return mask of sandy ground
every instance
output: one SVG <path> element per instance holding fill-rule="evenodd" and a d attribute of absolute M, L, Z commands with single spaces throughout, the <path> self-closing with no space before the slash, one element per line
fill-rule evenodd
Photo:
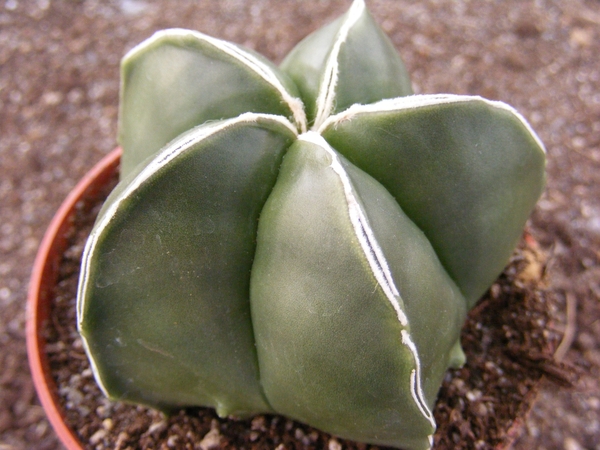
<path fill-rule="evenodd" d="M 245 45 L 278 62 L 302 36 L 336 17 L 348 7 L 349 0 L 261 0 L 143 1 L 139 0 L 101 1 L 0 0 L 0 450 L 60 448 L 37 400 L 28 371 L 25 350 L 25 299 L 30 270 L 39 241 L 56 208 L 83 173 L 115 146 L 120 58 L 126 51 L 158 29 L 170 27 L 192 28 Z M 370 9 L 395 43 L 413 77 L 417 93 L 454 93 L 480 95 L 512 104 L 531 122 L 548 149 L 548 187 L 531 221 L 532 231 L 550 255 L 548 270 L 550 288 L 565 304 L 564 319 L 574 338 L 565 359 L 581 373 L 580 381 L 571 391 L 547 384 L 541 393 L 516 449 L 600 449 L 600 114 L 600 2 L 596 0 L 421 0 L 367 0 Z"/>

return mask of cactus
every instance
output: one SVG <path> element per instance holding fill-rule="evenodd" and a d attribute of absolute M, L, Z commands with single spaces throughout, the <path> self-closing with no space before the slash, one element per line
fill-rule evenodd
<path fill-rule="evenodd" d="M 190 30 L 163 30 L 132 50 L 123 60 L 119 132 L 122 149 L 121 181 L 108 198 L 91 233 L 84 252 L 78 295 L 78 325 L 98 384 L 109 398 L 148 405 L 166 411 L 197 405 L 214 407 L 219 415 L 245 417 L 260 413 L 279 413 L 347 439 L 413 449 L 430 448 L 435 427 L 432 411 L 445 370 L 465 363 L 458 336 L 467 312 L 502 271 L 544 186 L 545 148 L 522 116 L 503 103 L 462 95 L 413 95 L 406 70 L 395 49 L 368 12 L 363 0 L 355 0 L 345 15 L 299 42 L 279 68 L 250 50 Z"/>

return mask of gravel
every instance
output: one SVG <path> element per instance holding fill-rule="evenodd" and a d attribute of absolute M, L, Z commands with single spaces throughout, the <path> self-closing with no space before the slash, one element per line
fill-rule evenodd
<path fill-rule="evenodd" d="M 349 1 L 256 0 L 150 1 L 137 0 L 103 1 L 0 0 L 0 267 L 0 450 L 60 448 L 37 400 L 27 368 L 24 338 L 25 300 L 30 268 L 38 245 L 54 211 L 81 175 L 115 145 L 119 79 L 118 64 L 123 53 L 158 29 L 174 26 L 192 28 L 254 48 L 278 62 L 301 37 L 337 16 L 349 6 Z M 531 221 L 531 231 L 552 257 L 548 270 L 551 290 L 563 301 L 565 322 L 572 324 L 573 342 L 563 360 L 580 370 L 580 381 L 570 391 L 550 385 L 543 389 L 527 423 L 525 435 L 514 446 L 518 449 L 600 449 L 600 180 L 600 69 L 597 56 L 600 52 L 600 2 L 596 0 L 438 0 L 366 0 L 373 14 L 392 38 L 412 74 L 416 92 L 471 94 L 502 100 L 516 107 L 531 122 L 548 149 L 548 187 Z M 334 450 L 341 444 L 333 440 L 327 445 Z"/>

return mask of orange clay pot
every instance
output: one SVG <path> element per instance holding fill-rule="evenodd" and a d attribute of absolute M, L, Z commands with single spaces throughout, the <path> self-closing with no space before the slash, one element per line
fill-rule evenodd
<path fill-rule="evenodd" d="M 79 440 L 71 429 L 65 424 L 63 411 L 58 401 L 57 386 L 50 373 L 49 361 L 45 350 L 46 341 L 41 332 L 44 322 L 48 319 L 53 295 L 53 290 L 58 278 L 58 269 L 62 256 L 68 245 L 66 234 L 72 224 L 72 219 L 77 203 L 87 197 L 95 197 L 118 168 L 122 149 L 117 148 L 106 156 L 83 177 L 63 202 L 51 222 L 44 236 L 35 259 L 28 292 L 26 334 L 28 360 L 35 388 L 42 405 L 51 424 L 63 445 L 69 450 L 79 450 L 83 448 Z"/>

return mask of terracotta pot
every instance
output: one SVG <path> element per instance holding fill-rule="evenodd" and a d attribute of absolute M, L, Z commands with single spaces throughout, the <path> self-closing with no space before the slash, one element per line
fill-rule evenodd
<path fill-rule="evenodd" d="M 44 336 L 39 332 L 48 318 L 53 291 L 58 277 L 58 270 L 61 258 L 68 244 L 66 234 L 71 225 L 76 206 L 83 198 L 96 196 L 117 169 L 120 161 L 121 149 L 117 148 L 105 157 L 84 176 L 67 197 L 58 210 L 51 222 L 43 238 L 34 263 L 28 294 L 26 335 L 28 359 L 33 380 L 38 396 L 50 422 L 63 445 L 69 450 L 82 449 L 82 445 L 71 429 L 64 422 L 62 409 L 58 401 L 57 386 L 50 374 L 49 363 L 45 349 L 46 343 Z"/>
<path fill-rule="evenodd" d="M 84 446 L 74 432 L 66 423 L 63 410 L 60 404 L 57 386 L 51 374 L 49 360 L 46 350 L 46 339 L 41 331 L 49 317 L 51 304 L 54 298 L 54 290 L 59 277 L 59 268 L 63 254 L 69 245 L 67 235 L 72 226 L 78 203 L 85 199 L 96 200 L 118 168 L 121 154 L 121 150 L 117 148 L 103 159 L 82 178 L 60 207 L 49 226 L 41 243 L 33 268 L 28 297 L 28 308 L 26 336 L 29 364 L 37 394 L 51 424 L 63 445 L 69 450 L 82 450 Z M 509 426 L 503 443 L 494 448 L 498 449 L 509 448 L 522 431 L 524 422 L 535 396 L 537 389 L 533 388 L 528 394 L 516 420 Z M 533 238 L 526 236 L 525 242 L 531 247 L 538 247 L 529 241 Z"/>

